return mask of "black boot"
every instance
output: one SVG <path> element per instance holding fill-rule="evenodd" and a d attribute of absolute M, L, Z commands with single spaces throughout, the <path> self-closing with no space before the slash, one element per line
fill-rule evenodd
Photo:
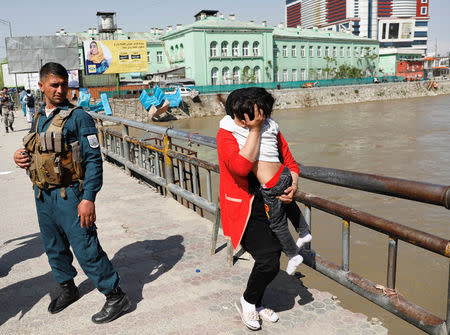
<path fill-rule="evenodd" d="M 122 291 L 120 287 L 118 287 L 106 295 L 106 301 L 102 309 L 97 313 L 92 316 L 92 321 L 97 324 L 102 323 L 106 323 L 112 321 L 130 309 L 131 304 L 130 300 L 126 294 Z"/>
<path fill-rule="evenodd" d="M 79 299 L 79 293 L 78 289 L 75 285 L 73 279 L 72 279 L 64 283 L 60 284 L 62 291 L 56 299 L 52 300 L 48 308 L 48 311 L 53 314 L 55 314 L 61 311 L 67 307 L 71 304 Z"/>

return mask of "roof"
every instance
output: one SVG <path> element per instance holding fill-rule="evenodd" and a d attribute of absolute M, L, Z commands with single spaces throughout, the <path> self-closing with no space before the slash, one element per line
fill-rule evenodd
<path fill-rule="evenodd" d="M 202 14 L 203 13 L 207 15 L 215 15 L 219 12 L 216 10 L 201 10 L 201 11 L 194 15 L 194 17 L 196 17 Z"/>
<path fill-rule="evenodd" d="M 378 45 L 379 43 L 377 40 L 361 37 L 348 33 L 317 29 L 313 28 L 308 29 L 300 28 L 283 28 L 275 27 L 273 32 L 274 38 L 280 37 L 295 38 L 295 37 L 300 38 L 312 39 L 316 38 L 323 39 L 328 39 L 345 40 L 361 42 L 369 43 Z"/>
<path fill-rule="evenodd" d="M 197 21 L 191 24 L 183 26 L 179 29 L 174 30 L 167 32 L 163 39 L 187 32 L 191 30 L 198 29 L 231 29 L 263 31 L 272 31 L 274 27 L 269 27 L 255 24 L 250 22 L 243 22 L 220 17 L 212 16 L 207 16 L 207 17 Z"/>

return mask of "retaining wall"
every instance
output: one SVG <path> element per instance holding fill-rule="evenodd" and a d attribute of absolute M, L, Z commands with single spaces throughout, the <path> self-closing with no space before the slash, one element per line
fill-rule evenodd
<path fill-rule="evenodd" d="M 374 101 L 378 101 L 419 97 L 443 95 L 450 94 L 450 80 L 438 81 L 438 86 L 437 90 L 434 89 L 428 90 L 423 82 L 414 82 L 345 86 L 339 86 L 319 88 L 271 90 L 276 100 L 274 109 L 301 108 L 328 105 Z M 179 108 L 173 108 L 167 113 L 161 115 L 160 120 L 172 120 L 193 117 L 198 117 L 216 115 L 220 115 L 224 113 L 223 107 L 215 94 L 203 94 L 194 100 L 188 97 L 183 97 L 183 102 Z M 148 116 L 148 112 L 143 108 L 138 99 L 119 99 L 110 99 L 110 103 L 113 111 L 113 115 L 142 122 L 149 122 L 153 120 Z M 228 94 L 224 94 L 225 99 Z"/>

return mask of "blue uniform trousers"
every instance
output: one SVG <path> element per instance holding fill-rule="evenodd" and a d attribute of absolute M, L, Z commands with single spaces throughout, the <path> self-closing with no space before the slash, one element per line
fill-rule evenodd
<path fill-rule="evenodd" d="M 59 188 L 51 190 L 42 190 L 40 198 L 36 198 L 36 205 L 40 229 L 45 249 L 55 280 L 59 283 L 63 283 L 75 277 L 77 273 L 72 265 L 73 255 L 70 249 L 70 245 L 76 257 L 84 272 L 94 283 L 98 290 L 104 294 L 108 293 L 117 287 L 119 283 L 119 277 L 101 246 L 98 239 L 95 225 L 87 229 L 80 227 L 80 221 L 77 208 L 81 198 L 81 193 L 78 188 L 78 183 L 71 187 L 66 187 L 67 198 L 61 197 Z M 35 197 L 39 190 L 35 186 Z"/>

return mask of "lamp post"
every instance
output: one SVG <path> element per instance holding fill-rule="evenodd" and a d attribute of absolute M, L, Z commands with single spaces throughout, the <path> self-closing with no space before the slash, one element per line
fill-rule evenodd
<path fill-rule="evenodd" d="M 17 83 L 17 75 L 18 74 L 14 73 L 15 82 L 16 96 L 16 101 L 18 104 L 19 100 L 19 97 Z M 0 19 L 0 23 L 6 24 L 10 27 L 9 28 L 10 37 L 12 37 L 12 33 L 11 22 L 6 20 Z"/>

